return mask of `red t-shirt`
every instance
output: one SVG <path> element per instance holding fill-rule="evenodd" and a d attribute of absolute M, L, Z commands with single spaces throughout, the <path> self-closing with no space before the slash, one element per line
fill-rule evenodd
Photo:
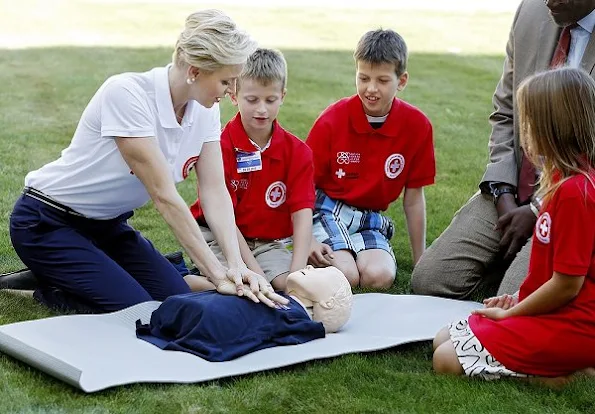
<path fill-rule="evenodd" d="M 315 170 L 315 185 L 330 197 L 357 208 L 380 211 L 388 208 L 389 204 L 397 199 L 404 188 L 418 188 L 434 183 L 436 170 L 435 165 L 432 128 L 430 121 L 420 110 L 402 100 L 394 99 L 391 109 L 385 122 L 380 128 L 375 129 L 370 125 L 359 97 L 355 96 L 342 99 L 328 107 L 318 118 L 312 128 L 306 141 L 313 151 Z"/>
<path fill-rule="evenodd" d="M 238 173 L 236 157 L 239 151 L 246 153 L 258 151 L 251 142 L 242 125 L 239 112 L 224 128 L 221 135 L 221 144 L 225 175 L 225 181 L 231 196 L 235 213 L 236 224 L 245 238 L 271 240 L 288 237 L 293 235 L 291 214 L 305 208 L 313 209 L 315 197 L 313 181 L 313 170 L 312 153 L 308 146 L 298 138 L 287 131 L 274 121 L 270 146 L 261 154 L 262 170 Z M 205 221 L 198 199 L 190 208 L 195 218 L 200 221 Z"/>
<path fill-rule="evenodd" d="M 521 301 L 550 279 L 554 271 L 569 275 L 586 276 L 581 292 L 570 303 L 550 313 L 541 315 L 512 317 L 497 321 L 473 314 L 469 320 L 472 331 L 491 354 L 509 369 L 518 372 L 543 376 L 556 376 L 565 375 L 595 364 L 595 190 L 584 176 L 576 175 L 564 182 L 541 211 L 535 226 L 528 274 L 520 290 L 519 297 Z"/>

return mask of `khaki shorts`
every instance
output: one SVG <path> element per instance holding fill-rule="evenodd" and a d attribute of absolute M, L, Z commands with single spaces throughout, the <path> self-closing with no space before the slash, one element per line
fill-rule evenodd
<path fill-rule="evenodd" d="M 265 277 L 269 283 L 278 276 L 288 273 L 290 269 L 292 257 L 292 253 L 287 249 L 286 245 L 283 241 L 269 240 L 247 239 L 246 241 L 251 251 L 259 265 L 265 273 Z M 213 252 L 222 264 L 227 265 L 227 263 L 221 248 L 215 239 L 213 234 L 208 227 L 199 226 L 207 243 Z"/>

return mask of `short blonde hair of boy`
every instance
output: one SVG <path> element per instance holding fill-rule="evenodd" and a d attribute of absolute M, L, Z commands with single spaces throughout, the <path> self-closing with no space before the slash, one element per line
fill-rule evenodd
<path fill-rule="evenodd" d="M 281 83 L 281 89 L 285 90 L 287 82 L 287 64 L 283 55 L 279 50 L 262 48 L 258 48 L 254 53 L 249 56 L 245 65 L 239 77 L 237 88 L 239 90 L 242 80 L 250 79 L 258 82 L 265 86 L 277 81 Z"/>
<path fill-rule="evenodd" d="M 362 36 L 359 41 L 354 52 L 354 58 L 356 62 L 361 61 L 376 65 L 385 63 L 394 64 L 396 76 L 400 76 L 407 71 L 408 51 L 407 46 L 403 38 L 395 31 L 388 29 L 378 29 L 369 31 Z"/>
<path fill-rule="evenodd" d="M 240 65 L 245 63 L 248 57 L 253 53 L 257 46 L 256 42 L 244 31 L 238 28 L 231 18 L 221 11 L 214 9 L 206 9 L 191 14 L 186 18 L 185 26 L 176 43 L 172 58 L 173 63 L 180 66 L 187 65 L 193 66 L 203 70 L 212 72 L 226 65 Z"/>
<path fill-rule="evenodd" d="M 567 67 L 548 71 L 534 75 L 524 80 L 519 87 L 516 95 L 519 117 L 521 145 L 525 150 L 529 159 L 542 170 L 537 195 L 547 200 L 564 181 L 574 174 L 582 174 L 595 186 L 589 174 L 595 164 L 595 80 L 583 70 Z"/>

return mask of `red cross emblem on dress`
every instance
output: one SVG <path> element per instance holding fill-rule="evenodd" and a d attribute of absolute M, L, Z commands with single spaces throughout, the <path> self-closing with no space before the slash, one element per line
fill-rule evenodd
<path fill-rule="evenodd" d="M 286 201 L 286 197 L 287 193 L 286 186 L 282 181 L 274 181 L 267 189 L 265 195 L 265 201 L 268 206 L 272 208 L 276 208 L 282 205 Z"/>
<path fill-rule="evenodd" d="M 550 244 L 551 224 L 551 216 L 547 212 L 540 215 L 536 223 L 535 230 L 535 234 L 538 240 L 545 244 Z"/>
<path fill-rule="evenodd" d="M 386 159 L 384 167 L 386 176 L 391 179 L 393 179 L 399 176 L 403 170 L 405 165 L 405 161 L 404 157 L 400 154 L 392 154 Z"/>

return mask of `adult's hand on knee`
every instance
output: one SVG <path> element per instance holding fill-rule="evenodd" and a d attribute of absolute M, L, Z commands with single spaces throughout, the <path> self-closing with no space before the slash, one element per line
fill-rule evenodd
<path fill-rule="evenodd" d="M 505 250 L 504 258 L 507 260 L 512 260 L 526 243 L 528 239 L 532 234 L 536 222 L 536 218 L 528 205 L 518 207 L 503 215 L 499 218 L 495 229 L 503 231 L 502 237 L 499 243 L 501 250 Z"/>

